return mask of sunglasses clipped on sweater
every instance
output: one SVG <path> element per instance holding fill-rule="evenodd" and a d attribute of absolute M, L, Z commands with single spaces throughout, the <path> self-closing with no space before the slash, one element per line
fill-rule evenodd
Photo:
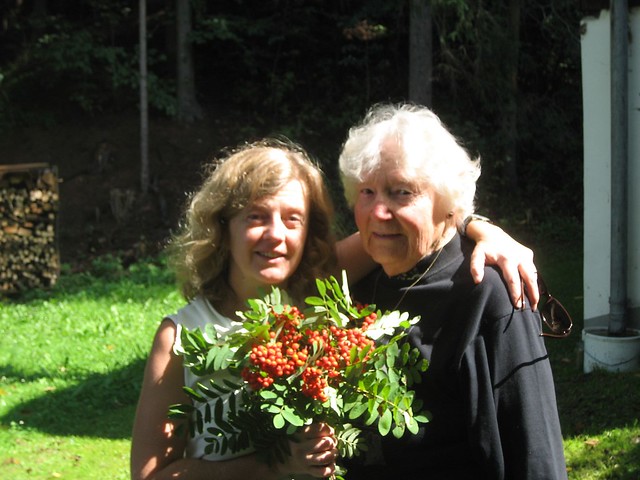
<path fill-rule="evenodd" d="M 568 312 L 558 300 L 550 294 L 541 276 L 539 274 L 537 280 L 540 296 L 540 301 L 537 309 L 541 317 L 543 322 L 550 330 L 550 332 L 542 331 L 541 336 L 556 338 L 565 338 L 570 334 L 573 324 L 572 320 Z"/>

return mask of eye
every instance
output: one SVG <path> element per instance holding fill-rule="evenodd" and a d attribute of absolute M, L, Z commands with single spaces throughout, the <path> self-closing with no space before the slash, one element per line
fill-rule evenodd
<path fill-rule="evenodd" d="M 264 219 L 264 213 L 258 210 L 251 210 L 246 214 L 245 218 L 248 223 L 252 224 L 256 224 L 261 223 Z"/>
<path fill-rule="evenodd" d="M 413 191 L 407 189 L 401 188 L 399 189 L 393 190 L 392 193 L 393 195 L 402 196 L 408 196 L 413 195 Z"/>
<path fill-rule="evenodd" d="M 290 214 L 284 218 L 284 222 L 287 227 L 290 228 L 299 228 L 305 225 L 305 219 L 304 215 L 300 214 Z"/>

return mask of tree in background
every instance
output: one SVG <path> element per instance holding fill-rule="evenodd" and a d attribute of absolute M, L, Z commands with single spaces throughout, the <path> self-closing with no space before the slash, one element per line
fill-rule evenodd
<path fill-rule="evenodd" d="M 189 111 L 195 104 L 216 121 L 233 124 L 234 141 L 283 133 L 303 144 L 319 159 L 330 178 L 336 177 L 335 158 L 346 131 L 373 102 L 411 100 L 429 104 L 428 85 L 432 85 L 432 106 L 475 152 L 482 153 L 481 205 L 500 214 L 516 202 L 500 202 L 505 190 L 519 192 L 524 203 L 545 195 L 544 209 L 571 208 L 580 213 L 581 183 L 581 126 L 579 12 L 573 0 L 408 0 L 396 3 L 385 0 L 222 0 L 148 0 L 148 80 L 150 114 L 187 119 L 198 114 Z M 5 2 L 0 17 L 0 125 L 5 127 L 51 122 L 74 111 L 89 114 L 130 109 L 138 104 L 137 16 L 129 0 L 66 0 L 62 2 L 33 1 Z M 192 21 L 178 21 L 189 17 L 179 6 L 192 7 Z M 175 70 L 179 58 L 187 58 L 179 75 Z M 428 54 L 432 52 L 432 74 L 428 74 Z M 432 33 L 427 29 L 430 6 Z M 186 47 L 187 57 L 179 52 Z"/>
<path fill-rule="evenodd" d="M 195 73 L 191 39 L 192 25 L 192 20 L 190 0 L 176 0 L 177 60 L 177 116 L 180 121 L 191 122 L 203 118 L 203 111 L 197 100 L 195 81 Z"/>
<path fill-rule="evenodd" d="M 410 37 L 409 54 L 409 92 L 408 97 L 410 101 L 430 107 L 432 103 L 432 76 L 433 38 L 430 0 L 410 0 L 410 22 L 409 33 Z"/>
<path fill-rule="evenodd" d="M 507 202 L 514 208 L 519 208 L 518 197 L 526 205 L 539 204 L 536 214 L 543 216 L 560 209 L 569 209 L 578 216 L 581 212 L 582 154 L 579 21 L 580 13 L 574 2 L 566 0 L 534 0 L 529 2 L 490 0 L 439 0 L 433 5 L 434 25 L 438 38 L 438 57 L 436 62 L 434 90 L 443 93 L 436 95 L 436 109 L 443 112 L 465 139 L 473 139 L 471 145 L 483 156 L 483 175 L 480 180 L 481 192 L 488 192 L 480 202 L 506 214 L 510 206 L 498 200 L 507 193 L 515 202 Z"/>
<path fill-rule="evenodd" d="M 507 38 L 505 55 L 504 80 L 507 89 L 501 107 L 502 129 L 504 140 L 504 174 L 507 186 L 510 190 L 519 193 L 518 163 L 518 76 L 519 69 L 518 64 L 520 44 L 521 0 L 508 0 L 507 26 L 505 34 Z"/>

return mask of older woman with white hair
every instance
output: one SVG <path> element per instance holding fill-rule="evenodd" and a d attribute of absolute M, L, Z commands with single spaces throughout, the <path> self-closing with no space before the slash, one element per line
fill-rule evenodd
<path fill-rule="evenodd" d="M 351 129 L 339 159 L 346 197 L 353 209 L 363 245 L 380 267 L 359 282 L 351 292 L 360 302 L 372 303 L 384 310 L 403 310 L 422 317 L 410 332 L 409 340 L 430 362 L 416 393 L 432 416 L 418 434 L 398 440 L 383 438 L 384 464 L 367 468 L 351 465 L 349 478 L 456 479 L 563 479 L 567 477 L 551 367 L 541 332 L 541 318 L 529 308 L 514 308 L 499 272 L 490 266 L 485 269 L 483 282 L 476 284 L 468 273 L 473 243 L 459 233 L 467 216 L 473 212 L 476 181 L 480 174 L 479 161 L 472 159 L 430 109 L 409 105 L 379 105 L 370 110 L 361 124 Z"/>

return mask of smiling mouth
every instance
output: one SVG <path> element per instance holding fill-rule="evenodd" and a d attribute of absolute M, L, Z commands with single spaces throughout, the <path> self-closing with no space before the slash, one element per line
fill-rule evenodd
<path fill-rule="evenodd" d="M 271 252 L 257 252 L 257 255 L 267 259 L 275 259 L 284 257 L 284 255 L 282 254 Z"/>
<path fill-rule="evenodd" d="M 372 236 L 379 239 L 391 239 L 396 238 L 401 235 L 397 233 L 385 233 L 373 232 Z"/>

